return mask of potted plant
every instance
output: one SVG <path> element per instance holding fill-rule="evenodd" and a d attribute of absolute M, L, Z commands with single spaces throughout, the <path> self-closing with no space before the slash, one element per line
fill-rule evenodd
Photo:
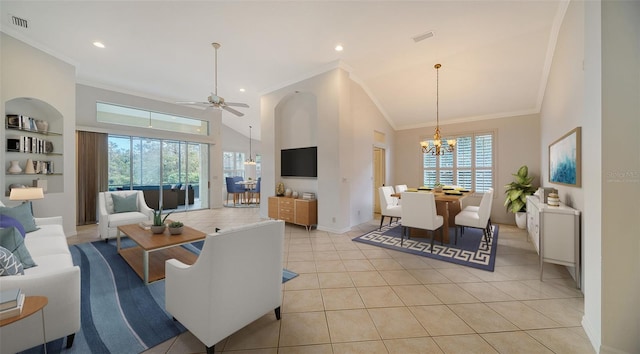
<path fill-rule="evenodd" d="M 445 184 L 439 183 L 435 183 L 433 187 L 433 191 L 436 192 L 442 192 L 444 185 Z"/>
<path fill-rule="evenodd" d="M 168 228 L 171 235 L 178 235 L 182 233 L 184 224 L 182 222 L 178 221 L 174 221 L 170 223 L 169 222 Z"/>
<path fill-rule="evenodd" d="M 153 225 L 152 223 L 151 229 L 152 233 L 156 234 L 160 234 L 164 232 L 165 226 L 166 228 L 164 221 L 165 223 L 166 218 L 171 214 L 171 212 L 167 213 L 164 217 L 163 219 L 162 214 L 162 210 L 161 208 L 153 211 L 154 216 L 153 217 Z"/>
<path fill-rule="evenodd" d="M 526 196 L 533 194 L 536 190 L 531 183 L 534 177 L 528 177 L 528 167 L 524 165 L 518 169 L 517 174 L 512 174 L 515 178 L 515 180 L 505 186 L 505 191 L 506 197 L 504 205 L 506 206 L 507 210 L 515 214 L 517 226 L 522 229 L 526 228 Z"/>

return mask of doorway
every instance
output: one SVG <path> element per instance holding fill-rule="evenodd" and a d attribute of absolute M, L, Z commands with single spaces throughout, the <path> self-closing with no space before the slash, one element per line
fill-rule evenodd
<path fill-rule="evenodd" d="M 373 177 L 374 175 L 373 188 L 374 214 L 380 214 L 380 204 L 379 195 L 378 191 L 379 187 L 384 186 L 386 182 L 386 150 L 382 148 L 378 147 L 374 147 L 373 152 Z"/>

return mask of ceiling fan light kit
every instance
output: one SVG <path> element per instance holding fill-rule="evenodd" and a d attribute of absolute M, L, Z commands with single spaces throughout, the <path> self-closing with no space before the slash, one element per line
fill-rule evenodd
<path fill-rule="evenodd" d="M 446 152 L 453 152 L 455 149 L 456 140 L 452 139 L 446 140 L 446 145 L 443 146 L 443 142 L 441 138 L 439 126 L 439 69 L 441 68 L 441 64 L 435 64 L 434 67 L 437 73 L 436 98 L 436 119 L 437 121 L 435 133 L 433 139 L 433 146 L 431 146 L 428 140 L 421 141 L 420 143 L 423 153 L 430 153 L 433 155 L 442 155 Z"/>
<path fill-rule="evenodd" d="M 242 103 L 226 102 L 223 97 L 218 96 L 218 88 L 217 79 L 218 75 L 217 70 L 218 65 L 217 54 L 218 50 L 221 46 L 219 43 L 213 42 L 212 45 L 215 51 L 214 72 L 214 91 L 211 95 L 207 97 L 207 102 L 197 102 L 193 101 L 181 102 L 176 102 L 179 104 L 200 106 L 211 107 L 222 109 L 227 111 L 239 117 L 245 116 L 242 112 L 230 107 L 240 107 L 249 108 L 249 105 Z"/>

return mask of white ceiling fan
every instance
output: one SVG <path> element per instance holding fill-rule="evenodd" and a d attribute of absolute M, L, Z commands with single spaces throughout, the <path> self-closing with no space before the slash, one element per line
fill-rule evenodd
<path fill-rule="evenodd" d="M 240 107 L 249 108 L 249 104 L 241 103 L 226 102 L 222 97 L 218 96 L 217 89 L 217 52 L 221 45 L 215 42 L 211 44 L 215 50 L 215 92 L 208 96 L 207 102 L 198 102 L 194 101 L 182 102 L 177 102 L 178 104 L 202 106 L 220 108 L 225 110 L 239 117 L 245 116 L 243 113 L 229 107 Z"/>

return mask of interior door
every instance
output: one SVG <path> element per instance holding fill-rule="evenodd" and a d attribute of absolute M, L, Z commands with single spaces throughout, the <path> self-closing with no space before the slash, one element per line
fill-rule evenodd
<path fill-rule="evenodd" d="M 373 174 L 374 178 L 373 189 L 374 213 L 380 213 L 380 204 L 379 197 L 378 188 L 382 186 L 386 183 L 386 158 L 385 149 L 374 147 L 373 152 Z"/>

